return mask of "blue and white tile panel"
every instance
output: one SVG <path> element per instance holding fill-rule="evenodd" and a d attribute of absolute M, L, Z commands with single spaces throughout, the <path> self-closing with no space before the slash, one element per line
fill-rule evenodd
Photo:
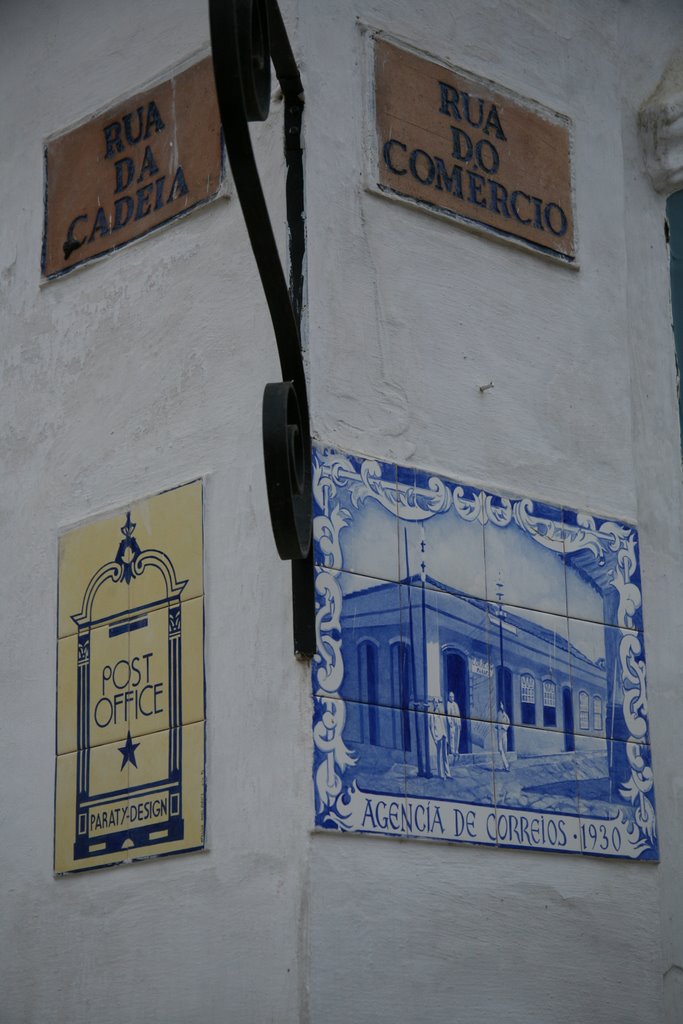
<path fill-rule="evenodd" d="M 317 652 L 312 666 L 316 826 L 321 828 L 651 860 L 658 859 L 654 790 L 649 739 L 637 529 L 633 525 L 520 497 L 505 496 L 417 470 L 320 447 L 314 451 L 314 471 Z"/>

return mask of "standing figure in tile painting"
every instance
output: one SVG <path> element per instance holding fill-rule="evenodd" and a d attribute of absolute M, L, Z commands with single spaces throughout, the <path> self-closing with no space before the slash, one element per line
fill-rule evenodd
<path fill-rule="evenodd" d="M 442 710 L 441 702 L 436 698 L 431 698 L 432 711 L 429 715 L 429 730 L 436 748 L 436 769 L 438 777 L 443 778 L 451 776 L 447 752 L 447 737 L 446 724 Z"/>
<path fill-rule="evenodd" d="M 508 733 L 510 725 L 510 719 L 501 701 L 499 708 L 496 727 L 497 737 L 497 745 L 503 762 L 504 770 L 509 772 L 510 766 L 507 757 Z"/>
<path fill-rule="evenodd" d="M 459 758 L 459 749 L 461 726 L 460 710 L 453 692 L 449 692 L 446 710 L 448 718 L 448 749 L 455 763 Z"/>

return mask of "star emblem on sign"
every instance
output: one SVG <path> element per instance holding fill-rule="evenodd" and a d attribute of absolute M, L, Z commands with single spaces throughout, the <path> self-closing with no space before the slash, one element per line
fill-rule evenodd
<path fill-rule="evenodd" d="M 126 764 L 129 763 L 138 768 L 135 754 L 135 750 L 139 747 L 140 743 L 133 743 L 130 731 L 129 729 L 128 732 L 126 742 L 124 746 L 118 749 L 123 758 L 121 768 L 122 771 Z"/>

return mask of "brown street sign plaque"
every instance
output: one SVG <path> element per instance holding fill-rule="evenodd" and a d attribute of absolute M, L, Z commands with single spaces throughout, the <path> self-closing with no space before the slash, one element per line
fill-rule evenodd
<path fill-rule="evenodd" d="M 205 58 L 177 75 L 122 102 L 77 127 L 49 140 L 45 149 L 46 189 L 42 269 L 46 278 L 54 278 L 87 261 L 118 248 L 218 195 L 222 179 L 222 147 L 218 111 L 210 58 Z"/>
<path fill-rule="evenodd" d="M 374 59 L 377 146 L 376 185 L 383 193 L 393 195 L 505 238 L 518 240 L 537 250 L 573 263 L 576 254 L 572 194 L 570 119 L 468 74 L 448 68 L 376 37 Z"/>

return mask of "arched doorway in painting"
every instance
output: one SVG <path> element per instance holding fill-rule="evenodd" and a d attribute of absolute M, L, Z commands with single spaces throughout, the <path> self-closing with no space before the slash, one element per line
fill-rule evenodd
<path fill-rule="evenodd" d="M 360 699 L 365 702 L 365 726 L 362 739 L 372 745 L 380 745 L 380 722 L 378 702 L 379 690 L 379 655 L 377 643 L 370 640 L 363 640 L 358 646 Z"/>
<path fill-rule="evenodd" d="M 564 687 L 562 696 L 563 700 L 563 717 L 564 739 L 564 748 L 567 752 L 575 750 L 574 723 L 573 707 L 571 691 L 569 687 Z"/>
<path fill-rule="evenodd" d="M 457 650 L 446 648 L 442 654 L 442 704 L 445 711 L 449 693 L 453 692 L 461 714 L 461 727 L 459 745 L 459 753 L 470 753 L 472 748 L 471 737 L 468 715 L 470 704 L 468 666 L 466 657 Z"/>
<path fill-rule="evenodd" d="M 497 682 L 497 694 L 496 707 L 494 713 L 494 720 L 496 722 L 501 702 L 510 720 L 507 736 L 507 748 L 510 752 L 515 750 L 515 733 L 513 725 L 513 700 L 512 673 L 510 669 L 503 666 L 497 666 L 496 672 Z"/>
<path fill-rule="evenodd" d="M 410 709 L 414 696 L 413 662 L 410 644 L 401 641 L 398 647 L 399 653 L 400 691 L 401 722 L 401 732 L 404 751 L 410 752 L 412 748 L 411 737 Z"/>

